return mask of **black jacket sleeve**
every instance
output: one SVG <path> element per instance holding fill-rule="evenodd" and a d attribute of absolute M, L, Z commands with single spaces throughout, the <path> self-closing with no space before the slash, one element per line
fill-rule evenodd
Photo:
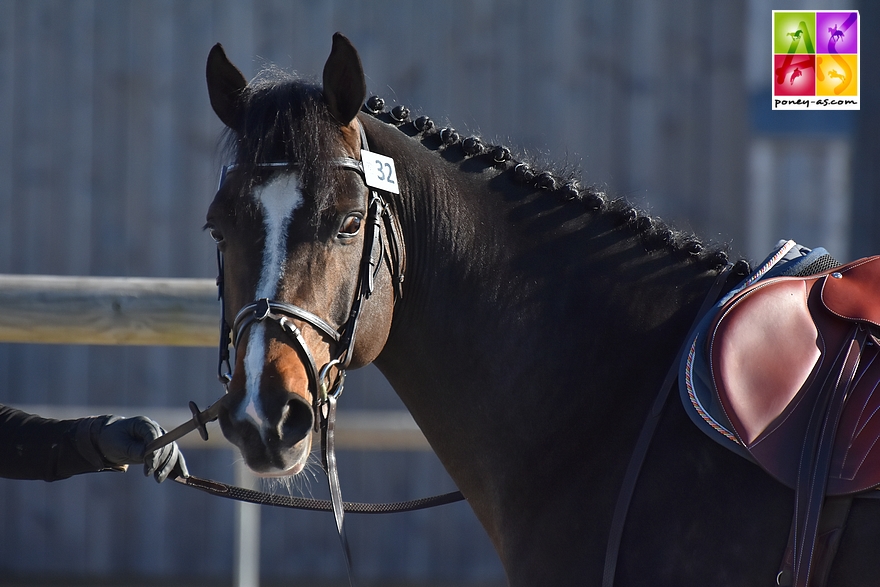
<path fill-rule="evenodd" d="M 32 479 L 52 481 L 66 478 L 76 474 L 105 470 L 108 466 L 92 441 L 92 432 L 104 424 L 108 416 L 93 417 L 71 420 L 58 420 L 43 418 L 0 404 L 0 477 L 19 479 Z"/>

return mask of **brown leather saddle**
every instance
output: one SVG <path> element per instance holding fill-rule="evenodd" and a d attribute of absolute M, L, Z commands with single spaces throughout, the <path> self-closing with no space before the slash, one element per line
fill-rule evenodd
<path fill-rule="evenodd" d="M 880 257 L 870 257 L 808 277 L 780 277 L 759 281 L 734 295 L 720 311 L 706 334 L 706 354 L 716 401 L 727 422 L 724 427 L 757 463 L 773 476 L 796 491 L 795 511 L 787 560 L 777 581 L 802 587 L 824 584 L 848 509 L 849 500 L 825 496 L 850 496 L 880 486 L 880 393 L 874 393 L 880 383 Z"/>

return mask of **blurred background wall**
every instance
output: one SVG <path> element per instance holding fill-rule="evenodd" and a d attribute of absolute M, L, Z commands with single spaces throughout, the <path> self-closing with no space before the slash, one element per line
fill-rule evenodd
<path fill-rule="evenodd" d="M 876 236 L 878 169 L 874 137 L 878 136 L 877 76 L 863 75 L 861 113 L 770 112 L 770 9 L 862 9 L 862 71 L 876 62 L 878 9 L 868 2 L 780 0 L 455 0 L 451 1 L 353 0 L 0 0 L 0 273 L 168 277 L 214 277 L 214 244 L 200 229 L 217 180 L 219 123 L 208 106 L 203 66 L 209 49 L 218 40 L 249 79 L 270 62 L 319 79 L 333 31 L 343 31 L 360 50 L 371 92 L 459 129 L 581 167 L 585 182 L 599 184 L 673 223 L 757 261 L 781 238 L 793 238 L 808 246 L 824 246 L 841 260 L 880 251 Z M 65 585 L 75 580 L 159 583 L 173 576 L 198 584 L 228 584 L 232 573 L 233 505 L 177 486 L 159 486 L 133 472 L 84 476 L 52 484 L 0 480 L 0 585 L 51 579 Z M 215 381 L 216 356 L 212 349 L 0 345 L 0 402 L 14 405 L 121 406 L 131 415 L 194 400 L 205 407 L 222 391 Z M 347 521 L 359 584 L 501 584 L 504 577 L 490 545 L 466 505 L 454 505 L 436 511 Z M 332 519 L 321 514 L 262 511 L 261 574 L 265 584 L 346 584 Z M 434 456 L 424 452 L 348 453 L 340 455 L 343 489 L 348 500 L 398 500 L 451 489 L 451 483 Z M 340 409 L 403 407 L 376 372 L 367 370 L 350 382 Z M 228 450 L 187 451 L 191 471 L 229 481 L 236 456 Z M 321 495 L 324 480 L 319 474 L 304 491 Z"/>

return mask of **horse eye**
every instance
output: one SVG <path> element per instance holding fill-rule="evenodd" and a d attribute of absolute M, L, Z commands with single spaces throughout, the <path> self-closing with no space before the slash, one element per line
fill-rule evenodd
<path fill-rule="evenodd" d="M 221 243 L 224 239 L 222 234 L 218 229 L 211 227 L 213 228 L 209 228 L 209 233 L 212 239 L 217 243 Z"/>
<path fill-rule="evenodd" d="M 353 236 L 358 233 L 362 223 L 362 218 L 358 215 L 350 215 L 345 220 L 340 231 L 340 236 Z"/>

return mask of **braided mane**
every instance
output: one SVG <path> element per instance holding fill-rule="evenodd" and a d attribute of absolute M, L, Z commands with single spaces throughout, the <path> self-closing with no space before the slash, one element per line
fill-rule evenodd
<path fill-rule="evenodd" d="M 729 263 L 726 247 L 706 247 L 695 235 L 671 228 L 661 220 L 638 209 L 622 198 L 610 199 L 600 187 L 595 185 L 583 186 L 572 172 L 558 172 L 551 169 L 541 170 L 524 155 L 515 155 L 507 146 L 487 144 L 477 135 L 462 137 L 453 127 L 438 128 L 428 116 L 412 118 L 409 109 L 399 104 L 388 110 L 383 99 L 375 95 L 368 99 L 362 110 L 381 121 L 394 126 L 411 137 L 419 138 L 426 147 L 436 150 L 460 149 L 462 157 L 481 161 L 486 165 L 512 174 L 514 180 L 518 183 L 555 193 L 559 198 L 582 206 L 589 211 L 611 215 L 619 226 L 633 231 L 639 236 L 648 251 L 668 250 L 685 256 L 703 264 L 707 269 L 718 270 Z M 741 259 L 734 264 L 733 272 L 745 276 L 751 271 L 747 260 Z"/>

